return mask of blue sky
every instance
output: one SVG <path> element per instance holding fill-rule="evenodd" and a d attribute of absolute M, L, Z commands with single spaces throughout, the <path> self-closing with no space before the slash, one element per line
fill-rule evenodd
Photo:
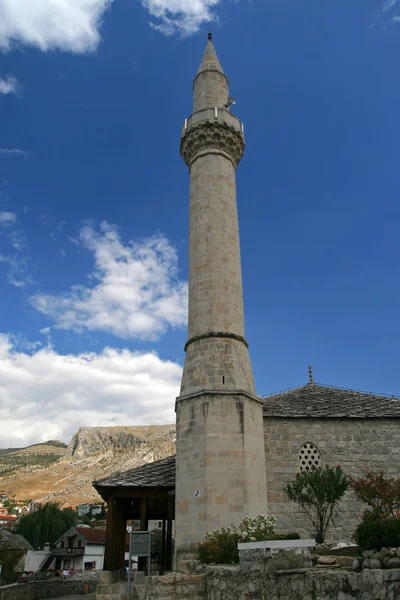
<path fill-rule="evenodd" d="M 310 362 L 317 382 L 381 393 L 400 394 L 398 359 L 399 321 L 399 191 L 398 142 L 400 138 L 398 58 L 400 47 L 400 0 L 335 1 L 255 0 L 41 0 L 33 10 L 30 0 L 4 0 L 0 7 L 0 441 L 1 447 L 59 438 L 67 441 L 79 426 L 164 423 L 174 421 L 174 398 L 178 394 L 185 344 L 188 216 L 188 172 L 179 154 L 180 128 L 192 107 L 192 82 L 206 45 L 208 28 L 213 30 L 215 45 L 237 103 L 234 110 L 245 124 L 247 148 L 237 173 L 247 334 L 258 392 L 263 395 L 305 383 Z"/>

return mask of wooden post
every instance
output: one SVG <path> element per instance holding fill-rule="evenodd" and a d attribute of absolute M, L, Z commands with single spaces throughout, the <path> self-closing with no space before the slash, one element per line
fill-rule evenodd
<path fill-rule="evenodd" d="M 140 524 L 141 531 L 147 531 L 148 524 L 147 515 L 147 499 L 145 498 L 141 498 L 141 511 L 140 516 L 141 526 Z"/>
<path fill-rule="evenodd" d="M 173 503 L 173 499 L 168 498 L 167 509 L 167 531 L 166 554 L 166 570 L 169 571 L 172 569 L 172 529 Z"/>
<path fill-rule="evenodd" d="M 126 522 L 124 512 L 123 501 L 112 496 L 108 503 L 106 538 L 104 564 L 103 570 L 107 571 L 119 569 L 124 567 L 125 544 L 126 538 Z"/>
<path fill-rule="evenodd" d="M 114 550 L 113 546 L 114 542 L 114 534 L 113 530 L 114 526 L 114 499 L 112 495 L 108 502 L 107 520 L 106 529 L 105 550 L 103 570 L 106 571 L 113 570 L 113 562 Z"/>
<path fill-rule="evenodd" d="M 116 504 L 115 516 L 116 524 L 116 536 L 115 559 L 115 568 L 120 569 L 124 568 L 125 555 L 126 537 L 126 519 L 125 514 L 124 499 L 117 499 Z"/>

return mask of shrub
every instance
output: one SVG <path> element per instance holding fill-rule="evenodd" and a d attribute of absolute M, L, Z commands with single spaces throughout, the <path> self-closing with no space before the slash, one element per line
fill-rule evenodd
<path fill-rule="evenodd" d="M 284 489 L 290 500 L 295 501 L 309 518 L 314 528 L 315 539 L 317 543 L 324 543 L 327 530 L 330 525 L 335 525 L 335 521 L 338 515 L 338 507 L 339 503 L 349 486 L 349 482 L 339 465 L 334 468 L 326 466 L 325 468 L 319 468 L 312 471 L 299 473 L 293 482 L 288 484 Z"/>
<path fill-rule="evenodd" d="M 15 569 L 18 563 L 21 559 L 24 553 L 22 550 L 11 550 L 8 548 L 0 548 L 0 563 L 2 566 L 0 577 L 0 582 L 2 579 L 5 585 L 10 584 L 15 582 L 17 578 L 17 573 L 16 575 Z"/>
<path fill-rule="evenodd" d="M 254 518 L 245 517 L 237 526 L 225 527 L 215 530 L 211 533 L 206 533 L 203 540 L 198 543 L 198 553 L 201 563 L 206 564 L 237 564 L 239 561 L 238 542 L 244 542 L 261 541 L 275 538 L 274 530 L 276 521 L 275 517 L 268 517 L 261 515 Z"/>
<path fill-rule="evenodd" d="M 241 542 L 249 542 L 269 540 L 273 538 L 275 528 L 276 520 L 274 516 L 267 517 L 263 515 L 260 515 L 254 518 L 245 517 L 239 524 L 237 528 Z"/>
<path fill-rule="evenodd" d="M 355 540 L 361 551 L 366 550 L 379 549 L 383 547 L 400 547 L 400 519 L 389 516 L 382 515 L 374 511 L 365 511 L 363 515 L 361 523 L 357 526 L 355 534 Z"/>
<path fill-rule="evenodd" d="M 290 532 L 292 533 L 284 534 L 274 534 L 274 536 L 270 539 L 277 540 L 292 540 L 301 539 L 301 536 L 296 532 Z"/>
<path fill-rule="evenodd" d="M 384 547 L 400 547 L 400 479 L 385 477 L 382 472 L 369 472 L 362 478 L 358 480 L 350 480 L 351 486 L 358 500 L 369 505 L 371 509 L 364 512 L 361 522 L 356 529 L 355 536 L 356 541 L 361 550 L 378 549 Z"/>
<path fill-rule="evenodd" d="M 239 534 L 235 528 L 229 528 L 222 527 L 221 529 L 215 530 L 211 533 L 206 533 L 202 542 L 198 543 L 198 553 L 201 564 L 237 564 L 239 561 L 238 544 L 240 540 Z"/>
<path fill-rule="evenodd" d="M 366 476 L 358 480 L 350 479 L 350 484 L 358 500 L 370 506 L 375 513 L 386 516 L 397 517 L 400 510 L 400 479 L 385 477 L 382 472 L 377 473 L 369 472 Z"/>

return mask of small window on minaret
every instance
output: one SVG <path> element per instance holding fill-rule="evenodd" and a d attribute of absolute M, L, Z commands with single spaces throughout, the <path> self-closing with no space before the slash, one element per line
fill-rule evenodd
<path fill-rule="evenodd" d="M 299 472 L 309 472 L 321 466 L 321 458 L 318 449 L 314 444 L 310 443 L 305 443 L 301 448 L 299 454 Z"/>

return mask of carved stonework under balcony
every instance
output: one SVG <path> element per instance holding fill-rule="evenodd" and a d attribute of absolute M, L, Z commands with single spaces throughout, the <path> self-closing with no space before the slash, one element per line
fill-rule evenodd
<path fill-rule="evenodd" d="M 217 121 L 205 121 L 193 127 L 189 128 L 185 134 L 181 139 L 181 145 L 180 149 L 182 157 L 189 167 L 196 156 L 201 152 L 214 149 L 223 151 L 229 155 L 236 167 L 239 163 L 243 154 L 245 145 L 243 136 L 241 132 L 226 123 Z"/>

